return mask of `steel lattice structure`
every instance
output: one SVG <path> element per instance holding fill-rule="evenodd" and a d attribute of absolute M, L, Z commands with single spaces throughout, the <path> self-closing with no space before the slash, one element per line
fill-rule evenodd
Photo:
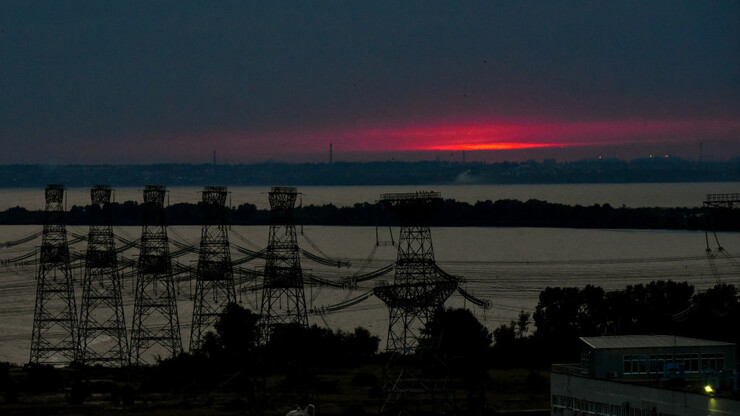
<path fill-rule="evenodd" d="M 382 194 L 380 202 L 397 214 L 401 220 L 401 227 L 397 253 L 394 282 L 390 285 L 377 286 L 373 293 L 388 305 L 390 319 L 387 342 L 387 351 L 405 354 L 412 352 L 417 344 L 419 329 L 424 327 L 436 308 L 442 306 L 446 300 L 457 288 L 457 282 L 442 278 L 438 272 L 435 260 L 429 223 L 431 214 L 442 204 L 441 194 L 433 192 L 418 192 L 414 193 L 392 194 Z"/>
<path fill-rule="evenodd" d="M 415 406 L 418 410 L 422 405 L 439 412 L 439 405 L 448 401 L 446 374 L 440 374 L 439 370 L 428 371 L 432 368 L 446 368 L 434 348 L 418 350 L 420 330 L 424 328 L 436 309 L 442 307 L 444 303 L 458 287 L 458 282 L 441 274 L 435 261 L 430 228 L 430 216 L 442 203 L 441 194 L 434 192 L 415 192 L 417 193 L 381 194 L 380 202 L 399 216 L 401 222 L 394 281 L 391 285 L 385 284 L 376 287 L 372 292 L 387 305 L 389 310 L 389 325 L 387 343 L 387 350 L 392 353 L 384 372 L 383 382 L 384 400 L 379 414 L 409 413 Z"/>
<path fill-rule="evenodd" d="M 724 194 L 708 194 L 704 202 L 704 206 L 706 207 L 725 208 L 732 209 L 740 206 L 740 193 L 726 193 Z"/>
<path fill-rule="evenodd" d="M 121 284 L 115 247 L 111 206 L 110 206 L 112 190 L 108 185 L 97 185 L 91 189 L 90 225 L 88 239 L 80 316 L 79 335 L 80 361 L 85 365 L 126 366 L 129 362 L 129 352 L 121 290 Z"/>
<path fill-rule="evenodd" d="M 204 211 L 204 222 L 202 226 L 199 255 L 197 267 L 196 285 L 190 343 L 190 352 L 196 351 L 201 348 L 206 332 L 213 326 L 228 303 L 236 302 L 236 296 L 229 244 L 226 211 L 225 205 L 228 191 L 225 187 L 207 186 L 202 193 L 202 204 Z"/>
<path fill-rule="evenodd" d="M 264 334 L 267 338 L 275 325 L 295 323 L 304 326 L 308 326 L 307 311 L 304 292 L 304 283 L 299 254 L 293 211 L 298 194 L 296 188 L 290 187 L 273 187 L 269 195 L 271 210 L 270 224 L 264 276 L 261 316 Z"/>
<path fill-rule="evenodd" d="M 65 222 L 64 202 L 65 198 L 65 188 L 61 185 L 48 185 L 45 191 L 45 222 L 42 234 L 42 241 L 37 279 L 37 286 L 30 356 L 30 363 L 60 365 L 69 364 L 77 358 L 78 354 L 76 333 L 77 329 L 76 308 Z"/>
<path fill-rule="evenodd" d="M 158 353 L 157 348 L 163 349 L 173 356 L 183 351 L 177 309 L 175 288 L 164 209 L 164 202 L 166 191 L 164 186 L 149 185 L 143 190 L 144 210 L 140 252 L 138 264 L 131 342 L 131 361 L 136 364 L 152 364 L 149 360 L 153 355 L 147 353 Z"/>

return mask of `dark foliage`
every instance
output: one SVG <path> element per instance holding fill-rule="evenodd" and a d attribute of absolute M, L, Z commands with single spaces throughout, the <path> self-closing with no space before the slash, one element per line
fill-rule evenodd
<path fill-rule="evenodd" d="M 209 332 L 201 349 L 190 354 L 182 354 L 176 357 L 160 361 L 156 367 L 148 371 L 145 389 L 160 390 L 164 386 L 173 391 L 191 391 L 211 387 L 228 379 L 254 386 L 254 375 L 286 374 L 286 385 L 294 386 L 296 382 L 306 383 L 311 381 L 316 368 L 326 368 L 361 365 L 374 357 L 378 350 L 379 338 L 371 335 L 366 329 L 358 328 L 351 333 L 316 327 L 304 328 L 297 325 L 287 325 L 276 328 L 266 344 L 261 344 L 259 316 L 233 302 L 227 306 L 215 326 L 216 332 Z"/>
<path fill-rule="evenodd" d="M 448 309 L 438 308 L 423 330 L 417 352 L 423 371 L 436 372 L 437 377 L 451 376 L 459 379 L 463 382 L 466 389 L 466 401 L 468 412 L 473 413 L 479 411 L 485 407 L 485 384 L 488 379 L 489 358 L 492 335 L 475 317 L 469 309 Z"/>
<path fill-rule="evenodd" d="M 509 325 L 501 325 L 493 331 L 494 344 L 492 350 L 492 365 L 498 368 L 529 367 L 537 367 L 547 364 L 539 358 L 543 354 L 538 354 L 535 350 L 535 341 L 530 337 L 526 336 L 531 322 L 529 313 L 521 310 L 517 321 L 511 321 Z"/>
<path fill-rule="evenodd" d="M 470 384 L 479 384 L 487 378 L 488 359 L 493 335 L 475 317 L 470 310 L 464 309 L 440 308 L 434 314 L 422 331 L 422 336 L 419 341 L 421 351 L 428 349 L 435 351 L 446 364 L 452 375 L 461 378 Z"/>
<path fill-rule="evenodd" d="M 217 333 L 217 337 L 210 336 L 207 344 L 215 346 L 224 356 L 226 360 L 237 364 L 246 362 L 252 359 L 257 347 L 260 338 L 259 323 L 260 316 L 234 303 L 230 303 L 226 307 L 215 327 Z"/>
<path fill-rule="evenodd" d="M 556 227 L 580 228 L 639 229 L 721 230 L 740 231 L 740 210 L 696 208 L 614 208 L 609 205 L 573 206 L 534 200 L 524 202 L 516 200 L 480 201 L 472 204 L 447 199 L 431 219 L 431 226 Z M 338 225 L 353 226 L 398 225 L 398 220 L 392 213 L 376 204 L 358 203 L 351 207 L 337 207 L 331 204 L 319 206 L 310 205 L 296 208 L 295 217 L 297 222 L 308 225 Z M 203 216 L 201 204 L 177 203 L 166 208 L 167 223 L 181 225 L 196 225 L 201 223 Z M 268 225 L 270 220 L 270 210 L 258 210 L 253 204 L 244 204 L 229 209 L 228 215 L 233 225 Z M 112 205 L 112 215 L 117 225 L 139 225 L 143 216 L 143 207 L 135 202 L 130 201 Z M 44 211 L 32 211 L 16 207 L 0 212 L 0 224 L 12 225 L 21 224 L 42 224 L 44 220 Z M 89 224 L 91 218 L 100 217 L 90 212 L 96 208 L 73 206 L 67 214 L 67 223 L 73 225 Z"/>
<path fill-rule="evenodd" d="M 28 386 L 24 386 L 26 391 L 39 392 L 57 392 L 62 386 L 63 382 L 61 377 L 56 369 L 49 365 L 28 364 L 26 367 L 28 375 Z"/>
<path fill-rule="evenodd" d="M 557 362 L 573 362 L 579 359 L 580 350 L 579 337 L 586 336 L 644 334 L 669 334 L 739 343 L 740 333 L 733 329 L 740 316 L 740 307 L 737 290 L 733 285 L 719 284 L 703 293 L 694 294 L 693 286 L 685 282 L 655 281 L 645 285 L 628 286 L 622 290 L 607 292 L 598 287 L 589 285 L 581 289 L 572 287 L 560 288 L 547 288 L 540 293 L 539 301 L 533 316 L 536 329 L 530 337 L 523 337 L 520 329 L 524 316 L 520 316 L 520 321 L 501 326 L 495 330 L 494 362 L 501 366 L 514 365 L 518 366 L 539 365 Z"/>
<path fill-rule="evenodd" d="M 276 328 L 264 348 L 264 358 L 274 368 L 293 371 L 305 371 L 317 367 L 337 367 L 362 364 L 368 360 L 377 353 L 379 338 L 371 335 L 365 328 L 357 328 L 351 333 L 313 326 L 306 328 L 296 325 L 284 325 Z"/>

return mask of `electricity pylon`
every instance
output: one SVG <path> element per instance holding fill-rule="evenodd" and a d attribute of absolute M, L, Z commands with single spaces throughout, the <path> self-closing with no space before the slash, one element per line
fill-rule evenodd
<path fill-rule="evenodd" d="M 431 192 L 418 192 L 414 193 L 390 194 L 381 195 L 380 202 L 398 215 L 401 220 L 401 227 L 397 253 L 394 281 L 391 285 L 377 286 L 373 293 L 387 304 L 390 317 L 386 350 L 403 354 L 411 353 L 418 344 L 419 330 L 424 327 L 436 309 L 441 306 L 457 288 L 459 282 L 444 278 L 436 265 L 429 224 L 431 215 L 443 203 L 439 193 Z"/>
<path fill-rule="evenodd" d="M 76 308 L 65 222 L 64 204 L 65 200 L 65 188 L 61 185 L 47 185 L 45 192 L 45 221 L 43 229 L 37 278 L 37 286 L 30 356 L 30 362 L 38 364 L 66 365 L 77 359 L 77 333 Z"/>
<path fill-rule="evenodd" d="M 152 353 L 159 353 L 155 348 L 163 349 L 172 357 L 183 351 L 177 309 L 175 288 L 164 209 L 164 202 L 166 191 L 165 186 L 149 185 L 143 190 L 144 208 L 140 253 L 138 264 L 131 342 L 131 361 L 135 364 L 151 364 Z"/>
<path fill-rule="evenodd" d="M 97 185 L 91 189 L 90 223 L 87 248 L 80 317 L 79 334 L 80 361 L 84 364 L 123 367 L 129 364 L 129 354 L 121 290 L 121 284 L 115 247 L 111 206 L 110 206 L 112 190 L 108 185 Z"/>
<path fill-rule="evenodd" d="M 261 308 L 261 316 L 264 337 L 268 337 L 275 325 L 295 323 L 304 326 L 308 326 L 307 312 L 304 291 L 304 283 L 300 261 L 293 211 L 298 194 L 295 187 L 273 187 L 269 194 L 269 199 L 271 210 L 269 234 L 264 275 L 263 292 Z"/>
<path fill-rule="evenodd" d="M 204 222 L 202 226 L 199 255 L 197 270 L 190 347 L 191 352 L 199 350 L 202 346 L 206 332 L 214 325 L 228 303 L 236 302 L 235 287 L 229 245 L 227 221 L 225 204 L 228 193 L 226 187 L 207 186 L 202 192 L 202 204 L 204 211 Z"/>
<path fill-rule="evenodd" d="M 377 286 L 372 292 L 385 303 L 389 310 L 389 322 L 387 349 L 391 355 L 384 372 L 383 382 L 384 400 L 380 408 L 380 414 L 409 413 L 413 407 L 439 410 L 439 404 L 448 402 L 447 381 L 446 375 L 438 372 L 446 367 L 434 347 L 418 352 L 420 333 L 434 313 L 458 287 L 458 282 L 438 268 L 435 261 L 430 228 L 430 216 L 442 203 L 441 194 L 433 192 L 381 194 L 380 202 L 399 216 L 401 223 L 394 280 L 393 284 Z"/>

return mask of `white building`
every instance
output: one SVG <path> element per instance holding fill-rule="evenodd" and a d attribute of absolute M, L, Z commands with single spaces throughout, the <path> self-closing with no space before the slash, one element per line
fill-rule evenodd
<path fill-rule="evenodd" d="M 585 415 L 618 416 L 740 416 L 740 395 L 737 391 L 736 345 L 730 343 L 664 335 L 624 336 L 582 337 L 581 363 L 575 364 L 553 365 L 551 379 L 551 415 L 556 416 L 581 416 Z"/>

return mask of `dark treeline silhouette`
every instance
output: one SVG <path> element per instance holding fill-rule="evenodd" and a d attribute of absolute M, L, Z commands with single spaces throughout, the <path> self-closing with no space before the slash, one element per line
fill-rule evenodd
<path fill-rule="evenodd" d="M 610 183 L 724 181 L 740 181 L 740 157 L 729 161 L 706 162 L 690 161 L 677 158 L 656 157 L 629 161 L 613 159 L 596 159 L 568 162 L 557 162 L 553 160 L 517 162 L 483 163 L 467 163 L 436 161 L 409 162 L 389 161 L 380 162 L 292 163 L 269 162 L 249 164 L 219 165 L 205 164 L 103 165 L 0 165 L 0 187 L 42 187 L 49 183 L 62 183 L 71 187 L 86 187 L 101 183 L 117 186 L 141 186 L 152 183 L 165 183 L 171 186 L 198 186 L 216 183 L 231 186 L 264 186 L 279 183 L 301 186 L 320 185 L 412 185 L 468 183 L 491 184 Z"/>
<path fill-rule="evenodd" d="M 675 282 L 668 280 L 628 286 L 624 290 L 606 291 L 597 286 L 589 285 L 583 288 L 569 287 L 549 287 L 540 293 L 538 304 L 533 315 L 522 311 L 518 320 L 499 327 L 493 333 L 495 340 L 493 356 L 497 366 L 536 366 L 556 362 L 578 362 L 580 355 L 579 336 L 655 334 L 676 335 L 736 343 L 740 343 L 740 332 L 737 328 L 740 312 L 737 289 L 731 284 L 718 284 L 704 292 L 696 293 L 694 287 L 686 282 Z M 535 329 L 531 335 L 527 335 L 530 323 L 532 316 Z"/>
<path fill-rule="evenodd" d="M 370 414 L 367 409 L 382 400 L 381 375 L 389 356 L 378 352 L 379 339 L 360 327 L 349 333 L 315 326 L 306 328 L 295 325 L 278 326 L 266 342 L 261 342 L 259 315 L 232 303 L 227 307 L 200 350 L 161 360 L 154 366 L 132 369 L 74 368 L 61 371 L 48 366 L 28 366 L 20 372 L 7 365 L 0 365 L 0 389 L 7 403 L 13 403 L 22 391 L 33 394 L 65 390 L 69 404 L 80 404 L 94 393 L 124 405 L 148 402 L 164 394 L 181 397 L 179 407 L 209 406 L 213 397 L 219 397 L 224 408 L 251 414 L 274 414 L 287 399 L 299 403 L 316 403 L 318 396 L 335 397 L 341 392 L 349 392 L 344 409 L 331 414 L 361 415 Z M 500 380 L 492 380 L 493 368 L 530 368 L 525 381 L 527 391 L 547 391 L 547 382 L 536 370 L 558 362 L 578 362 L 580 355 L 579 336 L 643 334 L 669 334 L 738 343 L 740 339 L 736 324 L 740 318 L 740 305 L 736 288 L 728 284 L 719 284 L 699 294 L 691 284 L 668 280 L 636 285 L 612 292 L 592 285 L 584 287 L 549 287 L 542 291 L 534 314 L 522 311 L 518 319 L 489 332 L 468 309 L 438 309 L 421 333 L 415 363 L 426 377 L 435 374 L 450 381 L 449 385 L 467 399 L 457 402 L 462 414 L 475 414 L 486 406 L 486 395 Z"/>
<path fill-rule="evenodd" d="M 218 397 L 222 408 L 244 414 L 284 414 L 286 405 L 313 403 L 320 407 L 323 397 L 347 396 L 340 401 L 345 408 L 326 408 L 326 414 L 357 415 L 371 415 L 383 399 L 382 384 L 383 370 L 389 359 L 389 353 L 378 353 L 379 339 L 360 327 L 349 333 L 315 326 L 303 327 L 293 324 L 275 327 L 266 342 L 258 315 L 234 303 L 227 306 L 201 349 L 166 359 L 159 359 L 155 365 L 117 369 L 73 365 L 67 369 L 56 369 L 50 366 L 30 365 L 12 372 L 13 366 L 0 363 L 0 390 L 6 403 L 16 403 L 19 393 L 39 394 L 66 391 L 66 403 L 79 405 L 87 401 L 95 394 L 118 405 L 132 406 L 155 402 L 165 396 L 178 397 L 178 408 L 211 407 L 213 397 Z M 457 402 L 458 408 L 474 415 L 473 409 L 484 409 L 489 368 L 492 334 L 466 309 L 439 309 L 423 330 L 417 355 L 405 357 L 428 376 L 430 371 L 438 372 L 437 376 L 454 380 L 452 387 L 467 397 L 467 402 Z"/>
<path fill-rule="evenodd" d="M 516 200 L 480 201 L 474 204 L 447 200 L 430 221 L 432 226 L 552 227 L 585 228 L 702 230 L 740 231 L 740 210 L 700 208 L 615 208 L 608 204 L 585 206 L 577 205 L 573 206 L 536 200 L 531 200 L 524 202 Z M 377 204 L 359 203 L 349 207 L 338 207 L 331 204 L 318 206 L 312 205 L 295 208 L 295 218 L 298 223 L 309 225 L 334 225 L 355 226 L 398 225 L 398 218 Z M 166 208 L 167 221 L 173 225 L 199 225 L 203 216 L 200 204 L 177 203 Z M 243 204 L 228 210 L 232 225 L 269 225 L 270 210 L 261 210 L 250 204 Z M 45 212 L 16 207 L 0 212 L 0 224 L 8 225 L 29 224 L 43 224 Z M 113 203 L 113 215 L 118 225 L 140 225 L 142 217 L 142 206 L 135 202 Z M 91 211 L 99 208 L 88 206 L 83 207 L 73 206 L 68 213 L 67 222 L 71 225 L 84 225 L 90 223 Z"/>
<path fill-rule="evenodd" d="M 313 326 L 306 328 L 294 324 L 277 327 L 267 343 L 261 343 L 259 316 L 236 304 L 229 304 L 215 327 L 216 332 L 209 333 L 202 349 L 160 361 L 153 367 L 142 369 L 140 393 L 163 392 L 182 394 L 194 401 L 213 392 L 226 393 L 231 392 L 238 393 L 239 398 L 232 406 L 243 409 L 250 414 L 264 414 L 277 398 L 286 395 L 294 398 L 305 394 L 301 401 L 311 401 L 311 394 L 319 390 L 326 393 L 337 389 L 337 385 L 329 385 L 318 377 L 322 371 L 367 365 L 376 359 L 379 339 L 360 327 L 349 333 Z M 377 377 L 371 377 L 370 383 L 375 389 L 379 389 Z"/>

